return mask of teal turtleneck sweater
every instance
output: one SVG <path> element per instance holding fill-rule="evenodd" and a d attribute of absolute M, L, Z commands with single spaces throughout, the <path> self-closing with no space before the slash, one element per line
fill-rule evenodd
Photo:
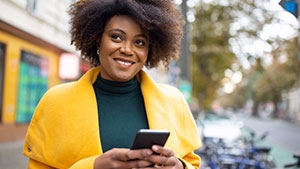
<path fill-rule="evenodd" d="M 132 142 L 138 129 L 149 128 L 142 94 L 139 83 L 136 78 L 134 78 L 127 82 L 116 82 L 104 79 L 99 75 L 96 81 L 93 85 L 96 96 L 98 107 L 98 113 L 100 133 L 101 142 L 103 153 L 113 148 L 130 148 Z"/>

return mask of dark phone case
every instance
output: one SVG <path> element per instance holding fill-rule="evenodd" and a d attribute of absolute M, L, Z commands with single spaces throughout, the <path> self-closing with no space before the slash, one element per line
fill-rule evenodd
<path fill-rule="evenodd" d="M 133 143 L 131 147 L 131 149 L 140 149 L 147 148 L 151 149 L 152 145 L 157 145 L 164 146 L 164 145 L 168 138 L 170 134 L 170 132 L 166 130 L 154 130 L 146 129 L 142 129 L 138 131 L 136 135 Z"/>

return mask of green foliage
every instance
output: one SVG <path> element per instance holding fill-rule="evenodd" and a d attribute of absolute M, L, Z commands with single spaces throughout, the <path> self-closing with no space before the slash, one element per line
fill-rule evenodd
<path fill-rule="evenodd" d="M 252 67 L 252 69 L 247 72 L 244 72 L 244 80 L 236 90 L 232 93 L 224 96 L 218 99 L 218 100 L 224 107 L 242 108 L 245 102 L 250 99 L 254 101 L 253 115 L 257 115 L 257 106 L 261 103 L 265 103 L 271 101 L 275 104 L 275 108 L 273 113 L 273 117 L 278 117 L 277 104 L 281 101 L 282 97 L 282 92 L 287 92 L 294 87 L 299 87 L 299 71 L 298 52 L 297 48 L 299 39 L 295 38 L 290 40 L 280 42 L 283 43 L 270 54 L 274 60 L 272 64 L 264 67 L 261 58 L 256 59 L 256 65 Z"/>
<path fill-rule="evenodd" d="M 280 47 L 273 51 L 274 55 L 277 54 L 281 54 L 281 56 L 286 57 L 283 62 L 279 58 L 275 58 L 273 64 L 267 67 L 264 74 L 261 78 L 256 81 L 253 87 L 259 101 L 261 102 L 272 101 L 276 103 L 281 100 L 281 95 L 282 91 L 287 90 L 294 86 L 299 80 L 299 70 L 298 55 L 297 46 L 297 37 L 289 41 L 285 41 Z"/>
<path fill-rule="evenodd" d="M 229 44 L 229 40 L 231 37 L 229 33 L 230 24 L 233 20 L 230 14 L 230 9 L 226 7 L 217 5 L 209 4 L 200 4 L 196 9 L 196 16 L 197 20 L 193 23 L 192 42 L 192 46 L 193 50 L 191 51 L 192 59 L 192 72 L 193 96 L 198 98 L 200 106 L 205 109 L 210 108 L 211 102 L 215 99 L 217 95 L 216 91 L 221 87 L 221 81 L 224 77 L 224 71 L 231 66 L 236 59 L 235 55 L 231 52 Z"/>
<path fill-rule="evenodd" d="M 237 109 L 242 108 L 247 100 L 247 97 L 245 97 L 249 91 L 247 86 L 241 86 L 232 92 L 232 93 L 221 96 L 217 99 L 221 106 L 222 105 L 224 107 L 229 107 Z"/>
<path fill-rule="evenodd" d="M 285 40 L 278 37 L 270 37 L 267 39 L 261 36 L 265 26 L 281 22 L 276 16 L 276 12 L 270 10 L 267 6 L 263 5 L 263 0 L 228 0 L 226 5 L 222 4 L 218 1 L 208 4 L 201 1 L 194 9 L 196 19 L 192 26 L 191 47 L 192 64 L 191 69 L 192 75 L 193 97 L 198 98 L 201 109 L 210 109 L 211 104 L 218 96 L 224 106 L 238 107 L 242 107 L 245 102 L 250 99 L 254 100 L 254 105 L 258 105 L 259 102 L 270 101 L 278 102 L 281 98 L 281 92 L 287 90 L 299 82 L 298 42 L 296 38 L 290 41 Z M 244 78 L 242 83 L 238 85 L 234 92 L 220 98 L 217 91 L 223 86 L 222 81 L 224 78 L 224 71 L 231 68 L 232 64 L 240 61 L 241 58 L 247 59 L 252 66 L 250 70 L 242 70 Z M 268 55 L 272 57 L 273 61 L 272 65 L 266 66 L 263 60 L 267 51 L 264 54 L 250 53 L 246 51 L 241 42 L 246 40 L 252 42 L 259 40 L 264 42 L 270 46 L 272 51 Z M 235 45 L 234 54 L 231 45 Z M 287 58 L 282 60 L 283 55 Z"/>

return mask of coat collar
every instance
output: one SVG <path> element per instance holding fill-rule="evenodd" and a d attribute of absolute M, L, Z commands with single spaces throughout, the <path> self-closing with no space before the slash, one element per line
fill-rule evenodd
<path fill-rule="evenodd" d="M 156 129 L 167 128 L 164 115 L 165 109 L 163 105 L 165 105 L 160 98 L 163 98 L 162 93 L 163 92 L 159 89 L 158 85 L 145 71 L 141 70 L 137 75 L 137 78 L 141 85 L 141 90 L 144 98 L 144 102 L 147 114 L 149 128 L 154 129 Z M 83 86 L 92 86 L 92 85 L 96 80 L 100 72 L 100 67 L 95 67 L 88 71 L 79 81 L 82 85 Z"/>

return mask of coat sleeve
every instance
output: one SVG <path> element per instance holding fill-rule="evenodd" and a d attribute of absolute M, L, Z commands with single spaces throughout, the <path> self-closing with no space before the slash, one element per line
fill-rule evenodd
<path fill-rule="evenodd" d="M 176 152 L 180 152 L 178 154 L 178 159 L 179 159 L 185 164 L 185 168 L 188 169 L 198 169 L 200 166 L 201 162 L 201 158 L 193 152 L 198 148 L 201 147 L 202 143 L 201 142 L 200 137 L 198 134 L 198 130 L 191 112 L 189 107 L 184 97 L 180 91 L 178 89 L 171 87 L 172 92 L 169 92 L 175 95 L 174 96 L 170 95 L 174 100 L 171 102 L 176 105 L 176 108 L 171 112 L 175 112 L 172 117 L 174 117 L 173 132 L 177 133 L 176 134 L 176 138 L 172 140 L 173 144 L 172 147 Z M 176 143 L 175 144 L 176 141 L 180 141 Z M 177 145 L 182 145 L 180 146 L 175 146 Z M 168 118 L 171 119 L 171 117 Z"/>
<path fill-rule="evenodd" d="M 180 142 L 175 143 L 175 140 L 172 146 L 174 151 L 175 150 L 179 147 L 179 150 L 175 151 L 181 156 L 178 156 L 181 158 L 178 158 L 184 162 L 186 168 L 188 169 L 192 169 L 196 168 L 198 169 L 201 163 L 201 158 L 197 155 L 193 151 L 201 147 L 202 143 L 198 134 L 198 129 L 187 102 L 181 92 L 176 88 L 171 87 L 172 92 L 169 92 L 174 94 L 175 95 L 170 97 L 174 98 L 174 99 L 172 103 L 176 105 L 176 108 L 171 112 L 175 112 L 172 117 L 176 118 L 174 119 L 173 130 L 176 131 L 176 137 L 178 137 L 174 139 Z M 181 145 L 182 146 L 175 146 L 177 145 Z M 171 117 L 168 118 L 171 119 Z"/>
<path fill-rule="evenodd" d="M 74 169 L 84 168 L 89 169 L 93 169 L 94 162 L 97 156 L 101 155 L 100 143 L 97 113 L 96 108 L 96 103 L 91 103 L 91 101 L 86 99 L 87 103 L 75 97 L 71 97 L 72 89 L 70 92 L 66 92 L 70 89 L 69 85 L 63 85 L 65 86 L 56 87 L 49 90 L 47 92 L 40 101 L 35 111 L 26 134 L 23 152 L 29 159 L 27 169 L 67 168 Z M 78 98 L 92 98 L 89 95 L 80 97 Z M 93 92 L 82 92 L 85 94 Z"/>
<path fill-rule="evenodd" d="M 79 161 L 72 165 L 69 169 L 93 169 L 94 167 L 94 162 L 97 157 L 98 156 L 94 156 L 92 157 L 86 158 Z M 55 167 L 52 167 L 30 158 L 28 162 L 28 164 L 27 169 L 55 169 Z"/>
<path fill-rule="evenodd" d="M 184 163 L 185 167 L 185 169 L 199 169 L 201 162 L 201 161 L 200 157 L 192 152 L 183 157 L 176 157 L 179 159 Z"/>
<path fill-rule="evenodd" d="M 51 167 L 45 164 L 39 162 L 32 159 L 29 159 L 28 162 L 27 169 L 53 169 L 53 167 Z"/>

